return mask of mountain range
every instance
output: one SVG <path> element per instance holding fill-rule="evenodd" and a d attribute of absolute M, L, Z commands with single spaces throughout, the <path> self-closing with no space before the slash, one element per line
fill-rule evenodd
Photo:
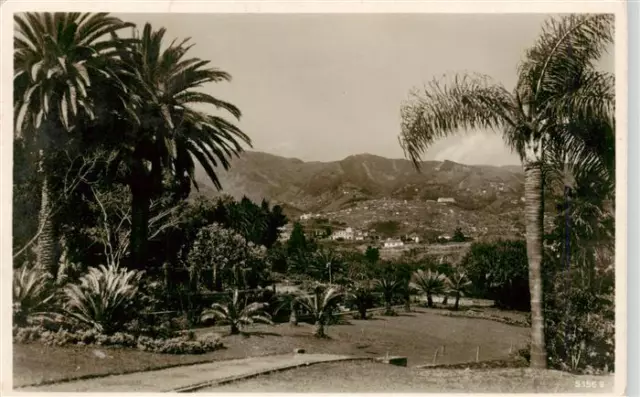
<path fill-rule="evenodd" d="M 223 188 L 222 192 L 217 191 L 202 169 L 196 169 L 196 179 L 200 187 L 200 194 L 211 196 L 226 194 L 238 198 L 246 196 L 256 202 L 266 198 L 270 203 L 281 205 L 290 218 L 296 218 L 303 213 L 316 213 L 348 223 L 367 224 L 367 216 L 383 221 L 396 217 L 403 224 L 409 224 L 412 217 L 429 214 L 431 218 L 424 227 L 447 231 L 447 221 L 482 229 L 483 223 L 497 226 L 499 230 L 506 227 L 513 228 L 514 222 L 521 225 L 524 189 L 524 174 L 521 166 L 466 165 L 450 161 L 421 161 L 418 172 L 411 161 L 403 159 L 391 159 L 369 154 L 352 155 L 339 161 L 324 162 L 312 161 L 308 162 L 255 151 L 248 151 L 233 160 L 229 171 L 219 170 L 219 178 Z M 456 202 L 446 204 L 446 209 L 436 201 L 440 198 L 449 198 Z M 355 213 L 360 214 L 359 221 L 346 222 Z M 399 213 L 410 207 L 415 209 L 404 214 Z M 388 208 L 396 208 L 387 216 L 380 212 L 389 212 Z"/>

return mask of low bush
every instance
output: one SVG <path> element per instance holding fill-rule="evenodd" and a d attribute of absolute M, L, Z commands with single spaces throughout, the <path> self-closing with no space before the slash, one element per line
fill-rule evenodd
<path fill-rule="evenodd" d="M 109 335 L 102 334 L 93 329 L 75 332 L 62 329 L 56 332 L 49 331 L 40 326 L 31 326 L 27 327 L 13 327 L 13 342 L 21 344 L 39 342 L 48 346 L 85 345 L 108 346 L 126 348 L 136 348 L 143 351 L 165 354 L 202 354 L 220 349 L 222 345 L 219 335 L 210 333 L 197 338 L 194 333 L 187 333 L 181 336 L 164 339 L 154 338 L 147 336 L 137 336 L 127 333 L 119 332 Z"/>

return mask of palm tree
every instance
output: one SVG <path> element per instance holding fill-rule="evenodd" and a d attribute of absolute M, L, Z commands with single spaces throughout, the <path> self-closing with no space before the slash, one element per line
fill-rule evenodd
<path fill-rule="evenodd" d="M 94 120 L 97 113 L 95 102 L 97 94 L 94 88 L 98 85 L 116 86 L 119 80 L 116 78 L 119 40 L 109 39 L 109 35 L 132 25 L 105 13 L 26 13 L 13 16 L 16 27 L 14 39 L 14 113 L 15 136 L 32 144 L 40 153 L 39 172 L 43 174 L 38 232 L 37 265 L 55 275 L 56 245 L 54 227 L 52 219 L 53 207 L 49 168 L 55 165 L 50 163 L 57 151 L 72 145 L 78 146 L 81 139 L 78 124 L 82 121 Z"/>
<path fill-rule="evenodd" d="M 525 168 L 525 212 L 532 318 L 532 352 L 531 367 L 546 368 L 541 270 L 543 223 L 543 167 L 549 146 L 554 145 L 569 149 L 567 162 L 575 164 L 590 156 L 591 161 L 613 164 L 608 143 L 614 130 L 614 101 L 613 76 L 596 70 L 594 63 L 612 42 L 614 21 L 612 16 L 601 14 L 581 14 L 550 20 L 546 23 L 538 40 L 527 53 L 525 60 L 519 68 L 518 84 L 512 92 L 485 76 L 475 75 L 455 76 L 451 85 L 435 80 L 421 92 L 415 92 L 412 99 L 403 105 L 400 141 L 406 154 L 419 169 L 421 155 L 436 140 L 464 129 L 484 128 L 499 131 L 509 147 L 518 153 Z"/>
<path fill-rule="evenodd" d="M 365 320 L 367 319 L 367 310 L 373 306 L 373 301 L 374 299 L 372 282 L 368 280 L 355 281 L 350 289 L 350 293 L 348 297 L 351 303 L 355 305 L 360 317 L 360 319 Z"/>
<path fill-rule="evenodd" d="M 433 272 L 430 270 L 425 271 L 420 269 L 413 273 L 411 284 L 416 289 L 426 295 L 427 299 L 427 307 L 433 307 L 433 294 L 440 294 L 444 292 L 444 284 L 445 276 L 437 272 Z"/>
<path fill-rule="evenodd" d="M 414 267 L 411 263 L 403 262 L 395 265 L 396 273 L 401 283 L 400 290 L 403 296 L 404 300 L 404 309 L 407 313 L 411 311 L 411 294 L 415 292 L 411 285 L 411 279 Z M 407 256 L 408 260 L 412 257 Z"/>
<path fill-rule="evenodd" d="M 227 300 L 226 304 L 214 303 L 211 308 L 204 311 L 201 317 L 202 320 L 215 319 L 230 325 L 230 334 L 234 335 L 239 333 L 242 327 L 257 322 L 272 324 L 271 317 L 264 309 L 268 307 L 268 303 L 259 302 L 255 302 L 247 305 L 245 301 L 244 305 L 240 300 L 238 288 L 233 291 L 232 298 Z"/>
<path fill-rule="evenodd" d="M 243 151 L 242 142 L 250 146 L 250 138 L 237 127 L 221 116 L 196 110 L 192 105 L 205 104 L 227 112 L 237 119 L 242 113 L 234 105 L 197 90 L 205 84 L 231 80 L 230 74 L 207 66 L 210 61 L 185 57 L 189 49 L 188 39 L 178 43 L 173 42 L 163 50 L 163 40 L 166 32 L 164 28 L 155 31 L 146 23 L 142 32 L 126 54 L 124 61 L 128 68 L 125 77 L 138 96 L 131 99 L 136 105 L 135 113 L 128 118 L 129 130 L 124 138 L 126 143 L 119 146 L 119 163 L 126 166 L 128 174 L 126 179 L 132 193 L 132 223 L 131 244 L 133 265 L 139 267 L 145 266 L 148 234 L 147 226 L 151 199 L 163 189 L 163 180 L 167 178 L 176 180 L 188 187 L 192 182 L 196 189 L 194 160 L 200 163 L 216 188 L 222 189 L 214 167 L 230 168 L 230 159 Z"/>
<path fill-rule="evenodd" d="M 315 289 L 314 294 L 310 296 L 303 296 L 298 301 L 301 307 L 308 311 L 312 318 L 314 325 L 314 336 L 322 338 L 326 337 L 325 326 L 336 307 L 339 302 L 346 294 L 335 287 L 331 287 L 322 293 L 319 287 Z"/>
<path fill-rule="evenodd" d="M 454 310 L 458 310 L 460 297 L 465 295 L 469 286 L 471 285 L 471 281 L 467 277 L 465 273 L 458 271 L 451 276 L 445 278 L 445 284 L 447 289 L 447 293 L 453 293 L 455 297 Z"/>
<path fill-rule="evenodd" d="M 393 313 L 391 306 L 394 295 L 399 292 L 402 286 L 402 281 L 397 278 L 392 274 L 384 274 L 377 278 L 374 283 L 377 290 L 382 293 L 385 303 L 385 315 L 392 315 Z"/>

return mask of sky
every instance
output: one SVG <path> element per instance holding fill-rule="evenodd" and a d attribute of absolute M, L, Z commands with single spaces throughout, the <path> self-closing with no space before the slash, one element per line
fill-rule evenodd
<path fill-rule="evenodd" d="M 354 154 L 368 153 L 393 158 L 404 158 L 397 139 L 400 132 L 400 105 L 408 97 L 410 90 L 445 74 L 471 72 L 486 74 L 512 91 L 516 82 L 518 65 L 526 49 L 533 44 L 547 15 L 538 14 L 215 14 L 115 14 L 141 27 L 148 21 L 155 28 L 166 27 L 168 40 L 190 38 L 195 45 L 187 54 L 211 61 L 211 65 L 232 74 L 232 82 L 206 85 L 201 90 L 239 106 L 243 114 L 237 125 L 251 137 L 254 150 L 310 161 L 335 161 Z M 499 135 L 493 131 L 469 131 L 438 141 L 425 153 L 424 160 L 449 160 L 467 164 L 510 165 L 519 163 L 518 157 L 507 149 Z M 604 70 L 613 72 L 613 54 L 602 61 Z"/>

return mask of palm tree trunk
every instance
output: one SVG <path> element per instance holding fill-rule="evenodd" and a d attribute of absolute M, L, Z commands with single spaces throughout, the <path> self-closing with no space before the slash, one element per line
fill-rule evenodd
<path fill-rule="evenodd" d="M 446 306 L 448 303 L 448 297 L 450 297 L 446 294 L 445 293 L 442 304 Z"/>
<path fill-rule="evenodd" d="M 427 294 L 427 307 L 432 307 L 433 305 L 433 299 L 431 294 Z"/>
<path fill-rule="evenodd" d="M 324 328 L 324 324 L 322 321 L 318 320 L 315 322 L 314 331 L 314 336 L 319 337 L 324 337 L 326 336 Z"/>
<path fill-rule="evenodd" d="M 363 304 L 361 305 L 360 305 L 358 309 L 359 309 L 360 319 L 365 320 L 367 319 L 367 306 Z"/>
<path fill-rule="evenodd" d="M 233 335 L 239 334 L 239 329 L 237 325 L 238 324 L 232 323 L 231 326 L 230 330 L 230 334 Z"/>
<path fill-rule="evenodd" d="M 290 325 L 294 326 L 298 326 L 297 312 L 295 304 L 296 303 L 292 301 L 290 305 L 290 316 L 289 321 Z"/>
<path fill-rule="evenodd" d="M 455 297 L 454 310 L 456 310 L 456 312 L 459 308 L 460 293 L 458 292 L 457 292 Z"/>
<path fill-rule="evenodd" d="M 531 300 L 531 368 L 546 368 L 547 364 L 544 330 L 544 315 L 542 309 L 542 301 L 543 297 L 541 272 L 543 243 L 542 238 L 543 227 L 542 186 L 542 173 L 539 165 L 529 164 L 525 167 L 525 213 L 526 235 L 527 253 L 529 265 L 529 284 Z"/>
<path fill-rule="evenodd" d="M 411 310 L 411 306 L 410 299 L 411 301 L 410 293 L 406 292 L 405 291 L 404 298 L 404 309 L 406 312 L 410 312 Z"/>
<path fill-rule="evenodd" d="M 55 268 L 56 256 L 56 252 L 55 231 L 53 221 L 51 215 L 50 190 L 50 184 L 48 176 L 45 173 L 43 180 L 41 192 L 41 206 L 39 216 L 39 220 L 41 233 L 38 239 L 36 254 L 36 262 L 37 266 L 55 276 L 57 272 Z M 42 172 L 42 161 L 41 159 L 40 171 Z"/>

